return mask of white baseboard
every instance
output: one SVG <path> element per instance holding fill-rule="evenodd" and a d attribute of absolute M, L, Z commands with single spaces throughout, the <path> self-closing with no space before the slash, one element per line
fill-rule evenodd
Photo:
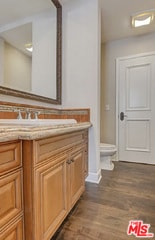
<path fill-rule="evenodd" d="M 89 174 L 85 181 L 87 182 L 96 183 L 98 184 L 100 181 L 102 177 L 101 173 L 101 169 L 99 169 L 97 173 L 95 173 L 89 172 Z"/>

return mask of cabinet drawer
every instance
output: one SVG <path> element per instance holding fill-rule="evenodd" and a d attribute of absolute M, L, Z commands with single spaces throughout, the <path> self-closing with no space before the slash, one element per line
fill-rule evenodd
<path fill-rule="evenodd" d="M 6 229 L 1 233 L 0 234 L 0 239 L 3 240 L 24 240 L 23 235 L 23 223 L 22 219 L 19 219 L 17 220 L 7 228 L 7 231 Z"/>
<path fill-rule="evenodd" d="M 0 177 L 0 229 L 11 220 L 17 216 L 19 214 L 21 214 L 22 210 L 22 183 L 21 181 L 22 175 L 20 171 L 21 170 L 19 170 L 15 172 L 7 175 L 4 177 Z"/>
<path fill-rule="evenodd" d="M 39 140 L 35 142 L 35 163 L 39 163 L 41 161 L 46 159 L 55 154 L 61 153 L 61 152 L 73 147 L 77 145 L 77 144 L 81 144 L 84 142 L 85 136 L 85 132 L 81 132 L 77 133 L 73 133 L 59 136 L 46 139 Z"/>
<path fill-rule="evenodd" d="M 16 142 L 1 144 L 0 145 L 0 175 L 7 171 L 12 170 L 15 168 L 16 168 L 21 165 L 21 142 L 17 141 Z"/>

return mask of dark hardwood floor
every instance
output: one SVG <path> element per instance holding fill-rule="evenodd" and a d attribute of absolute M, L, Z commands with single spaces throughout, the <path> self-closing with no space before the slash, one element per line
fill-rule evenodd
<path fill-rule="evenodd" d="M 51 240 L 123 240 L 142 239 L 140 238 L 136 238 L 133 234 L 129 236 L 127 234 L 128 225 L 130 220 L 142 220 L 146 224 L 150 224 L 149 232 L 153 233 L 155 234 L 155 166 L 122 162 L 115 162 L 115 166 L 114 171 L 108 171 L 102 170 L 102 181 L 98 184 L 86 183 L 86 190 L 85 192 L 55 236 Z M 147 239 L 155 239 L 155 235 L 153 238 L 144 238 Z"/>

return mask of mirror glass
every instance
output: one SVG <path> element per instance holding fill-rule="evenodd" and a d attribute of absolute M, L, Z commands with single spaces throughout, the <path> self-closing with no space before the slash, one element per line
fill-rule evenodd
<path fill-rule="evenodd" d="M 32 92 L 32 52 L 31 52 L 26 49 L 26 45 L 28 44 L 32 46 L 32 23 L 28 23 L 22 25 L 0 33 L 1 59 L 3 55 L 3 63 L 1 66 L 1 73 L 3 73 L 3 75 L 1 74 L 0 82 L 1 86 L 2 86 L 14 89 L 28 92 Z"/>
<path fill-rule="evenodd" d="M 0 28 L 0 71 L 0 93 L 7 94 L 42 101 L 57 104 L 61 104 L 61 18 L 61 6 L 57 0 L 52 0 L 50 9 L 30 17 L 25 22 L 25 19 L 7 26 Z"/>

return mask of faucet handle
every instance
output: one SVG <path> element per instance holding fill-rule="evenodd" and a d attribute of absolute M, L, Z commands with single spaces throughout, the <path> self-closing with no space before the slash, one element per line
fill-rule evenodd
<path fill-rule="evenodd" d="M 35 111 L 37 112 L 34 112 L 34 119 L 38 119 L 38 115 L 41 113 L 39 111 Z"/>
<path fill-rule="evenodd" d="M 30 110 L 27 109 L 25 117 L 25 119 L 31 119 L 31 114 Z"/>
<path fill-rule="evenodd" d="M 21 109 L 20 111 L 20 109 L 16 109 L 13 111 L 18 113 L 17 118 L 18 119 L 22 119 Z"/>

